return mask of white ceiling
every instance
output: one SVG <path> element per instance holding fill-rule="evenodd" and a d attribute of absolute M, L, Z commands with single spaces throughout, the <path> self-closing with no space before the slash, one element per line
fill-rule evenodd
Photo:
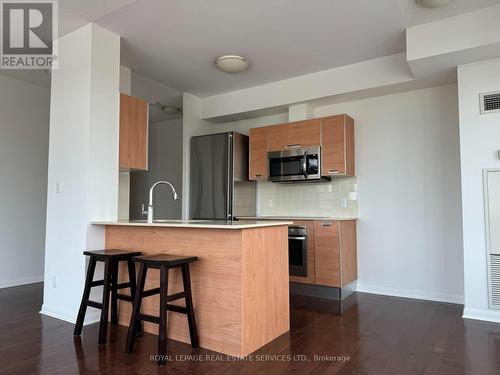
<path fill-rule="evenodd" d="M 500 0 L 456 0 L 444 9 L 432 10 L 418 7 L 413 0 L 358 0 L 354 1 L 338 0 L 178 0 L 137 0 L 96 21 L 101 25 L 115 32 L 123 37 L 122 63 L 141 74 L 178 90 L 205 96 L 239 89 L 401 52 L 405 50 L 405 28 L 416 24 L 428 22 L 499 3 Z M 246 55 L 252 63 L 247 72 L 237 75 L 230 75 L 217 71 L 213 64 L 214 58 L 227 53 Z"/>
<path fill-rule="evenodd" d="M 179 92 L 159 83 L 142 76 L 132 71 L 131 82 L 131 95 L 135 97 L 142 98 L 150 102 L 149 111 L 149 121 L 153 123 L 170 120 L 182 117 L 182 112 L 172 115 L 170 115 L 161 110 L 161 106 L 166 105 L 182 108 L 182 94 Z"/>
<path fill-rule="evenodd" d="M 418 7 L 412 0 L 186 0 L 59 0 L 60 36 L 90 22 L 95 22 L 122 36 L 122 63 L 137 73 L 181 92 L 190 92 L 201 97 L 253 86 L 401 52 L 405 50 L 405 27 L 428 22 L 500 3 L 500 0 L 456 0 L 445 8 L 431 10 Z M 230 52 L 248 56 L 252 64 L 247 72 L 237 75 L 230 75 L 217 71 L 213 63 L 216 57 Z"/>

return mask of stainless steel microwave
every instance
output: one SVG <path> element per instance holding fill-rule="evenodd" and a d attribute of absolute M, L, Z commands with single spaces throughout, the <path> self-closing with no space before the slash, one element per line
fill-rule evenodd
<path fill-rule="evenodd" d="M 284 182 L 321 180 L 321 149 L 319 145 L 315 147 L 286 149 L 288 150 L 268 152 L 269 180 L 275 182 Z"/>

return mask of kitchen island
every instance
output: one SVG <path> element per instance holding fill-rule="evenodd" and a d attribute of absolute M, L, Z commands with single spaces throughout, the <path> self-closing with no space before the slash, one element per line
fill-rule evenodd
<path fill-rule="evenodd" d="M 162 253 L 197 256 L 199 260 L 190 265 L 193 300 L 201 347 L 234 356 L 245 356 L 290 330 L 289 307 L 288 243 L 287 225 L 291 222 L 245 221 L 226 222 L 214 221 L 164 221 L 151 223 L 127 221 L 112 222 L 95 222 L 91 224 L 105 226 L 105 249 L 139 250 L 145 254 Z M 168 337 L 175 340 L 190 343 L 187 319 L 185 315 L 168 311 Z M 180 269 L 173 269 L 169 276 L 169 295 L 182 291 L 182 281 Z M 157 315 L 159 310 L 159 296 L 144 298 L 142 305 L 143 313 Z M 119 323 L 128 326 L 130 320 L 131 304 L 119 301 Z M 149 270 L 145 290 L 159 287 L 159 270 Z M 145 331 L 158 334 L 158 325 L 144 322 Z M 120 270 L 120 282 L 127 279 L 125 265 Z M 172 303 L 184 304 L 183 299 Z"/>

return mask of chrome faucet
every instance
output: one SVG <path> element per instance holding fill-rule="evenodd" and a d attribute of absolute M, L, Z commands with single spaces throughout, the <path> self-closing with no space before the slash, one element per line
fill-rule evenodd
<path fill-rule="evenodd" d="M 147 213 L 147 222 L 151 224 L 154 220 L 153 198 L 153 195 L 155 187 L 159 185 L 164 184 L 168 185 L 171 188 L 174 200 L 178 200 L 178 196 L 176 191 L 173 185 L 170 183 L 166 181 L 159 181 L 155 183 L 154 183 L 151 188 L 149 194 L 149 202 L 147 212 L 144 208 L 144 204 L 142 204 L 142 215 L 146 215 Z"/>

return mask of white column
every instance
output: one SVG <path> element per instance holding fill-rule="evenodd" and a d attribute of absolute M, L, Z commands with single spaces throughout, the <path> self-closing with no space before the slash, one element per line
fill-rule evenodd
<path fill-rule="evenodd" d="M 130 192 L 130 172 L 124 171 L 119 173 L 119 190 L 118 213 L 118 219 L 128 220 L 130 216 L 129 210 Z M 127 95 L 131 95 L 132 90 L 131 85 L 132 80 L 131 77 L 131 69 L 120 65 L 120 92 Z"/>
<path fill-rule="evenodd" d="M 82 253 L 86 249 L 104 248 L 104 231 L 100 228 L 94 228 L 89 223 L 94 220 L 116 220 L 118 209 L 119 104 L 120 37 L 94 24 L 89 24 L 61 38 L 59 44 L 59 67 L 52 72 L 47 207 L 44 301 L 41 313 L 71 322 L 75 321 L 84 286 L 86 262 Z M 96 320 L 99 312 L 90 308 L 87 322 Z"/>
<path fill-rule="evenodd" d="M 481 114 L 479 94 L 500 90 L 500 59 L 458 66 L 459 119 L 460 125 L 461 178 L 464 265 L 464 317 L 468 318 L 500 322 L 500 310 L 489 309 L 488 296 L 487 255 L 483 175 L 483 168 L 500 168 L 500 161 L 496 153 L 500 147 L 500 113 Z"/>
<path fill-rule="evenodd" d="M 297 104 L 293 104 L 289 106 L 289 122 L 299 121 L 311 119 L 313 118 L 313 109 L 309 104 L 305 103 L 301 103 Z"/>

